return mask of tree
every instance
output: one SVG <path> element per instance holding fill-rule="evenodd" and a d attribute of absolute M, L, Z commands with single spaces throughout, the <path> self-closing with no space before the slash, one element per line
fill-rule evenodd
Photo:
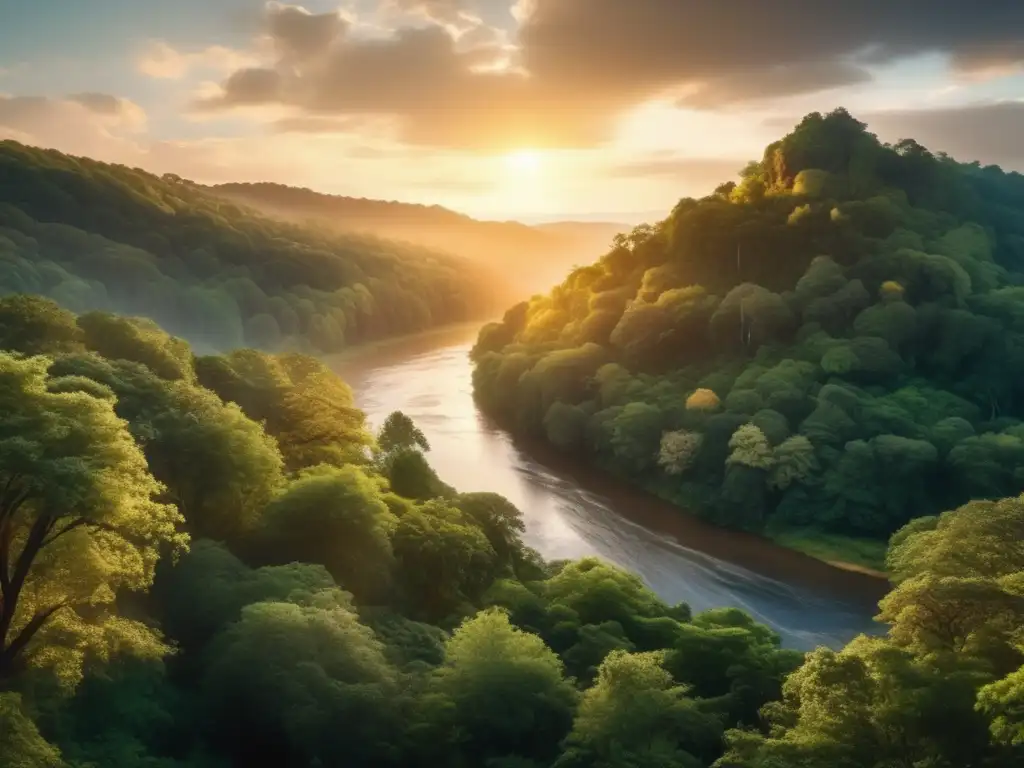
<path fill-rule="evenodd" d="M 588 415 L 584 410 L 575 405 L 568 404 L 561 401 L 555 401 L 548 409 L 543 420 L 544 431 L 549 441 L 558 448 L 567 451 L 578 450 L 584 442 Z"/>
<path fill-rule="evenodd" d="M 686 401 L 686 406 L 687 410 L 696 411 L 715 411 L 720 405 L 720 399 L 714 391 L 704 388 L 699 388 L 689 395 Z"/>
<path fill-rule="evenodd" d="M 804 435 L 795 435 L 785 440 L 774 448 L 772 454 L 772 462 L 768 482 L 769 486 L 778 490 L 785 490 L 793 484 L 810 478 L 818 469 L 818 464 L 812 443 Z"/>
<path fill-rule="evenodd" d="M 180 552 L 188 540 L 175 529 L 182 518 L 174 507 L 154 501 L 161 490 L 123 421 L 116 416 L 112 401 L 82 392 L 50 392 L 49 360 L 41 357 L 22 359 L 0 353 L 0 489 L 0 680 L 9 680 L 28 665 L 50 666 L 69 683 L 78 679 L 86 653 L 106 654 L 118 647 L 159 654 L 163 647 L 157 635 L 142 623 L 117 615 L 115 601 L 119 590 L 145 590 L 152 583 L 156 562 L 162 551 Z"/>
<path fill-rule="evenodd" d="M 329 589 L 296 602 L 261 602 L 244 607 L 240 620 L 224 629 L 209 648 L 202 684 L 205 706 L 216 727 L 216 739 L 247 761 L 289 764 L 293 761 L 369 766 L 394 764 L 397 751 L 394 736 L 399 723 L 396 716 L 396 675 L 385 659 L 383 648 L 370 629 L 360 624 L 344 593 Z"/>
<path fill-rule="evenodd" d="M 87 348 L 110 360 L 127 360 L 143 364 L 160 377 L 169 380 L 194 380 L 195 376 L 192 365 L 192 352 L 187 342 L 169 335 L 154 322 L 146 318 L 125 318 L 103 312 L 93 312 L 79 316 L 77 322 L 83 333 L 83 341 Z"/>
<path fill-rule="evenodd" d="M 397 578 L 405 593 L 412 615 L 430 620 L 439 620 L 479 598 L 496 575 L 497 555 L 483 532 L 460 511 L 445 501 L 437 500 L 421 504 L 401 517 L 392 538 L 392 545 L 397 563 Z"/>
<path fill-rule="evenodd" d="M 82 348 L 82 332 L 76 324 L 74 315 L 60 308 L 54 301 L 37 296 L 16 294 L 0 298 L 0 350 L 16 351 L 27 355 L 54 354 L 77 351 Z"/>
<path fill-rule="evenodd" d="M 196 367 L 200 384 L 216 392 L 223 400 L 237 403 L 251 420 L 264 423 L 266 430 L 275 437 L 288 466 L 293 470 L 326 462 L 338 466 L 366 462 L 368 450 L 373 440 L 366 427 L 364 414 L 355 407 L 351 388 L 320 361 L 309 356 L 293 353 L 278 356 L 247 349 L 234 351 L 227 355 L 197 358 Z"/>
<path fill-rule="evenodd" d="M 595 685 L 583 695 L 564 754 L 554 765 L 560 767 L 599 765 L 614 768 L 655 768 L 672 765 L 696 768 L 714 757 L 721 735 L 721 726 L 715 717 L 702 711 L 698 703 L 687 695 L 687 688 L 676 684 L 662 665 L 663 657 L 660 653 L 630 653 L 615 649 L 602 661 Z"/>
<path fill-rule="evenodd" d="M 573 686 L 563 676 L 563 662 L 536 636 L 512 627 L 505 612 L 490 608 L 461 624 L 446 645 L 444 663 L 433 675 L 425 705 L 431 733 L 464 760 L 483 761 L 493 758 L 516 756 L 529 759 L 549 760 L 556 755 L 559 743 L 569 729 L 576 696 Z"/>
<path fill-rule="evenodd" d="M 783 700 L 766 706 L 764 712 L 771 728 L 769 737 L 732 731 L 726 736 L 730 748 L 720 763 L 747 768 L 792 765 L 826 768 L 831 766 L 936 765 L 986 765 L 991 753 L 987 743 L 986 721 L 974 710 L 974 676 L 969 670 L 943 669 L 887 643 L 884 639 L 860 636 L 839 653 L 822 647 L 810 653 L 802 666 L 788 677 L 783 687 Z"/>
<path fill-rule="evenodd" d="M 397 410 L 388 416 L 377 434 L 377 443 L 382 452 L 389 453 L 399 449 L 418 449 L 424 451 L 430 451 L 429 442 L 423 433 L 408 416 Z"/>
<path fill-rule="evenodd" d="M 454 505 L 470 520 L 482 530 L 501 562 L 511 566 L 524 555 L 524 545 L 520 536 L 526 529 L 522 514 L 518 508 L 505 498 L 495 493 L 483 492 L 459 494 L 454 500 Z"/>
<path fill-rule="evenodd" d="M 0 742 L 3 746 L 3 751 L 0 755 L 0 764 L 7 768 L 62 768 L 65 764 L 61 759 L 60 751 L 43 738 L 35 724 L 23 710 L 22 698 L 19 694 L 10 692 L 0 692 Z"/>
<path fill-rule="evenodd" d="M 703 434 L 684 430 L 663 433 L 658 458 L 658 462 L 669 474 L 676 475 L 685 473 L 693 464 L 699 452 L 703 442 Z"/>
<path fill-rule="evenodd" d="M 199 651 L 218 631 L 239 620 L 242 608 L 255 602 L 284 602 L 298 595 L 308 596 L 337 587 L 334 580 L 323 566 L 302 563 L 254 568 L 248 567 L 223 545 L 206 539 L 194 541 L 188 553 L 172 564 L 162 561 L 153 591 L 159 606 L 157 612 L 160 622 L 171 638 L 189 654 Z"/>
<path fill-rule="evenodd" d="M 771 468 L 774 462 L 772 451 L 767 439 L 762 431 L 752 424 L 747 424 L 738 428 L 729 441 L 729 447 L 732 451 L 726 464 L 766 470 Z"/>
<path fill-rule="evenodd" d="M 454 490 L 440 479 L 421 451 L 411 448 L 398 448 L 383 457 L 383 464 L 380 469 L 389 482 L 392 491 L 401 497 L 423 501 L 436 498 L 454 496 Z"/>
<path fill-rule="evenodd" d="M 618 461 L 632 471 L 642 472 L 651 468 L 655 463 L 664 423 L 664 417 L 657 407 L 641 402 L 630 402 L 617 412 L 608 425 L 609 441 Z"/>
<path fill-rule="evenodd" d="M 398 522 L 380 498 L 378 486 L 357 467 L 323 468 L 307 471 L 294 480 L 268 505 L 259 535 L 263 557 L 271 563 L 309 562 L 323 564 L 342 587 L 351 592 L 362 602 L 382 598 L 389 581 L 392 564 L 390 536 Z"/>
<path fill-rule="evenodd" d="M 1024 666 L 1017 671 L 998 681 L 990 684 L 981 689 L 978 696 L 978 708 L 992 720 L 991 730 L 993 737 L 1003 743 L 1011 745 L 1024 745 Z"/>

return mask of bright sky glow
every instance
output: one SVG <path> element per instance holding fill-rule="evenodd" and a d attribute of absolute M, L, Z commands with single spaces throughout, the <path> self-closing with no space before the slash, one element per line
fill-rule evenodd
<path fill-rule="evenodd" d="M 1024 171 L 1024 146 L 1012 138 L 1024 132 L 1024 25 L 979 23 L 964 29 L 921 24 L 882 0 L 826 8 L 800 36 L 764 46 L 767 23 L 776 35 L 789 34 L 785 19 L 700 11 L 698 0 L 630 0 L 298 0 L 303 6 L 245 0 L 92 0 L 85 2 L 0 0 L 0 136 L 208 182 L 271 180 L 337 194 L 439 204 L 485 218 L 667 210 L 681 196 L 703 194 L 730 177 L 807 112 L 845 106 L 887 141 L 911 135 L 933 149 Z M 875 30 L 891 29 L 900 56 L 863 58 L 856 13 L 876 13 Z"/>

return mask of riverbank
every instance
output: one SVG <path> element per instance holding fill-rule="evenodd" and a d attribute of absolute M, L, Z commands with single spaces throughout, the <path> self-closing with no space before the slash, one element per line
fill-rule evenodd
<path fill-rule="evenodd" d="M 525 445 L 531 456 L 543 456 L 544 464 L 578 465 L 597 471 L 610 481 L 635 492 L 649 495 L 673 510 L 680 517 L 699 525 L 751 537 L 768 545 L 774 545 L 811 558 L 832 568 L 855 574 L 888 584 L 888 574 L 884 568 L 888 542 L 847 536 L 821 531 L 810 527 L 802 528 L 768 529 L 760 533 L 738 532 L 694 514 L 663 488 L 652 487 L 625 476 L 611 467 L 593 464 L 577 456 L 568 456 L 540 438 L 525 438 L 517 435 L 510 425 L 503 424 L 499 427 L 513 436 L 516 442 Z"/>
<path fill-rule="evenodd" d="M 785 646 L 806 651 L 821 645 L 838 648 L 860 633 L 875 634 L 883 629 L 872 618 L 889 585 L 886 580 L 831 565 L 761 536 L 720 527 L 681 512 L 680 508 L 592 466 L 580 456 L 567 456 L 546 442 L 518 440 L 482 413 L 472 399 L 472 366 L 468 356 L 478 329 L 472 325 L 444 329 L 351 350 L 335 368 L 352 387 L 357 403 L 372 425 L 379 425 L 392 411 L 402 410 L 420 426 L 431 446 L 428 460 L 443 480 L 461 492 L 493 491 L 506 497 L 523 512 L 524 541 L 549 561 L 595 556 L 635 573 L 667 603 L 688 603 L 695 613 L 725 606 L 740 608 L 779 633 Z"/>
<path fill-rule="evenodd" d="M 838 568 L 868 575 L 882 579 L 889 579 L 885 568 L 886 542 L 848 537 L 805 528 L 784 530 L 766 531 L 767 538 L 783 546 L 801 552 Z"/>
<path fill-rule="evenodd" d="M 887 584 L 888 578 L 885 568 L 886 542 L 853 538 L 808 528 L 767 530 L 762 534 L 743 534 L 770 546 L 774 545 L 810 558 L 835 569 Z M 343 368 L 364 359 L 372 359 L 375 366 L 392 365 L 451 344 L 475 339 L 481 323 L 470 321 L 356 345 L 329 357 L 331 362 Z M 650 495 L 672 509 L 680 517 L 698 524 L 731 533 L 736 533 L 699 518 L 665 494 L 605 469 L 597 468 L 578 456 L 567 456 L 546 442 L 535 439 L 524 440 L 507 425 L 494 425 L 508 434 L 532 456 L 539 457 L 548 466 L 559 465 L 564 471 L 572 465 L 574 475 L 580 470 L 598 470 L 623 489 Z M 690 536 L 693 532 L 692 527 L 684 525 Z"/>

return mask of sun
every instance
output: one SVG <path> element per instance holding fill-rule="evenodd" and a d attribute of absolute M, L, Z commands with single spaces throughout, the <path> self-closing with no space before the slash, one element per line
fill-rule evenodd
<path fill-rule="evenodd" d="M 532 175 L 537 173 L 541 167 L 541 159 L 539 153 L 533 150 L 523 149 L 508 154 L 505 158 L 507 168 L 512 172 L 519 175 Z"/>

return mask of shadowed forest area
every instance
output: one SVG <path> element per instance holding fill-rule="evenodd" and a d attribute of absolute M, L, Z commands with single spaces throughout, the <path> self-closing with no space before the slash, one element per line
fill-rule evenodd
<path fill-rule="evenodd" d="M 519 304 L 482 330 L 474 352 L 476 393 L 482 407 L 520 433 L 540 436 L 721 525 L 762 532 L 824 558 L 881 569 L 888 537 L 911 521 L 978 499 L 998 499 L 1024 490 L 1024 176 L 931 153 L 911 139 L 884 146 L 845 110 L 811 115 L 743 170 L 740 184 L 726 183 L 704 199 L 683 199 L 665 220 L 619 236 L 614 248 L 593 264 L 578 269 L 549 293 Z"/>
<path fill-rule="evenodd" d="M 246 345 L 333 353 L 351 344 L 422 330 L 448 323 L 488 317 L 502 301 L 510 301 L 488 267 L 426 248 L 274 221 L 238 207 L 174 176 L 158 177 L 140 170 L 0 141 L 0 292 L 47 295 L 73 311 L 108 310 L 149 317 L 170 331 L 218 350 Z"/>

